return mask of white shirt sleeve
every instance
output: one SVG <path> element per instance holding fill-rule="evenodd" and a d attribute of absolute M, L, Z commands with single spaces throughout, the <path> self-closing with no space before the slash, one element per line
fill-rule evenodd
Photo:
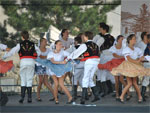
<path fill-rule="evenodd" d="M 122 48 L 126 48 L 127 46 L 127 39 L 123 39 L 122 44 Z"/>
<path fill-rule="evenodd" d="M 36 51 L 38 57 L 39 55 L 40 57 L 41 53 L 40 49 L 37 49 Z"/>
<path fill-rule="evenodd" d="M 97 35 L 93 38 L 93 42 L 97 44 L 99 47 L 99 49 L 104 42 L 104 38 L 103 38 L 98 35 Z"/>
<path fill-rule="evenodd" d="M 70 53 L 66 51 L 63 51 L 64 58 L 65 57 L 66 57 L 70 55 Z"/>
<path fill-rule="evenodd" d="M 52 43 L 50 45 L 50 49 L 52 52 L 55 48 L 55 45 L 56 44 Z"/>
<path fill-rule="evenodd" d="M 6 50 L 7 49 L 7 45 L 1 44 L 0 45 L 0 50 Z"/>
<path fill-rule="evenodd" d="M 71 46 L 74 42 L 75 41 L 71 38 L 68 38 L 70 42 Z"/>
<path fill-rule="evenodd" d="M 51 52 L 53 51 L 49 48 L 47 48 L 48 53 Z"/>
<path fill-rule="evenodd" d="M 71 47 L 65 50 L 66 51 L 70 53 L 71 53 L 75 50 L 77 49 L 72 45 Z"/>
<path fill-rule="evenodd" d="M 35 44 L 35 49 L 38 57 L 39 56 L 41 55 L 41 50 L 40 52 L 39 46 L 38 48 Z"/>
<path fill-rule="evenodd" d="M 112 53 L 116 53 L 115 48 L 114 46 L 116 45 L 113 46 L 108 50 Z"/>
<path fill-rule="evenodd" d="M 50 60 L 52 58 L 54 58 L 53 52 L 49 52 L 47 56 L 47 59 Z"/>
<path fill-rule="evenodd" d="M 144 52 L 147 46 L 143 41 L 140 41 L 140 42 L 136 44 L 136 48 L 137 46 L 140 50 L 138 51 L 142 51 L 142 52 L 144 56 Z"/>
<path fill-rule="evenodd" d="M 150 56 L 145 56 L 145 59 L 149 61 L 150 63 Z"/>
<path fill-rule="evenodd" d="M 130 51 L 128 47 L 124 48 L 122 53 L 126 60 L 127 60 L 127 56 L 130 56 L 131 51 Z"/>
<path fill-rule="evenodd" d="M 77 49 L 73 52 L 67 57 L 68 61 L 70 59 L 76 59 L 83 53 L 87 50 L 87 46 L 85 44 L 81 44 L 78 49 Z"/>
<path fill-rule="evenodd" d="M 5 58 L 12 56 L 17 53 L 19 52 L 20 48 L 20 44 L 18 44 L 14 47 L 7 53 L 3 56 L 3 59 L 7 59 Z"/>
<path fill-rule="evenodd" d="M 143 51 L 139 48 L 137 46 L 136 51 L 138 52 L 138 56 L 141 57 L 143 56 Z"/>

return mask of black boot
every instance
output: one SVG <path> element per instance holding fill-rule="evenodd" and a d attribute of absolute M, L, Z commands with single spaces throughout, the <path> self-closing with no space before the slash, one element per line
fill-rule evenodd
<path fill-rule="evenodd" d="M 106 82 L 102 82 L 101 84 L 102 94 L 101 92 L 101 97 L 105 97 L 106 96 L 108 91 L 107 90 L 107 86 Z"/>
<path fill-rule="evenodd" d="M 87 91 L 87 88 L 82 88 L 82 96 L 80 104 L 85 104 L 85 99 Z"/>
<path fill-rule="evenodd" d="M 94 100 L 90 101 L 93 102 L 95 102 L 101 99 L 99 97 L 98 95 L 98 93 L 99 95 L 98 90 L 96 86 L 91 88 L 94 96 Z"/>
<path fill-rule="evenodd" d="M 89 98 L 88 91 L 87 91 L 85 96 L 85 100 L 89 100 Z"/>
<path fill-rule="evenodd" d="M 19 103 L 23 103 L 25 95 L 26 89 L 26 88 L 27 87 L 23 86 L 21 88 L 21 100 L 20 98 Z"/>
<path fill-rule="evenodd" d="M 76 100 L 77 98 L 77 85 L 74 85 L 73 88 L 73 99 Z"/>
<path fill-rule="evenodd" d="M 32 103 L 32 87 L 27 87 L 28 99 L 28 103 Z"/>
<path fill-rule="evenodd" d="M 142 86 L 141 94 L 144 102 L 145 101 L 146 101 L 145 97 L 146 87 L 144 86 Z"/>
<path fill-rule="evenodd" d="M 108 89 L 107 95 L 108 94 L 109 94 L 113 92 L 113 89 L 112 84 L 110 80 L 107 80 L 106 82 Z"/>
<path fill-rule="evenodd" d="M 96 86 L 98 90 L 99 95 L 102 91 L 101 85 L 101 81 L 96 81 Z"/>

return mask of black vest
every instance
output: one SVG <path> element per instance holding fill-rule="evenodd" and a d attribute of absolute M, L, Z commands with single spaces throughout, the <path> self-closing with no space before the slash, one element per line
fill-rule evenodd
<path fill-rule="evenodd" d="M 104 42 L 101 46 L 100 48 L 100 52 L 101 51 L 108 49 L 113 46 L 115 40 L 114 37 L 109 34 L 105 35 L 101 35 L 103 36 L 105 41 Z"/>
<path fill-rule="evenodd" d="M 91 41 L 89 41 L 85 43 L 87 47 L 87 49 L 83 54 L 84 58 L 88 57 L 97 56 L 99 57 L 100 53 L 99 55 L 99 49 L 98 45 Z"/>
<path fill-rule="evenodd" d="M 19 53 L 20 59 L 25 58 L 31 58 L 35 59 L 37 56 L 36 49 L 35 51 L 35 46 L 33 45 L 36 45 L 32 42 L 28 40 L 24 40 L 24 41 L 20 43 L 20 49 Z"/>

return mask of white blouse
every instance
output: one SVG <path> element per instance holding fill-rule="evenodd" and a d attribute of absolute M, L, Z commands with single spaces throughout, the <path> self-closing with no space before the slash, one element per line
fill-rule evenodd
<path fill-rule="evenodd" d="M 51 51 L 50 48 L 46 48 L 46 51 L 44 52 L 41 51 L 40 48 L 37 50 L 37 53 L 39 53 L 38 56 L 42 55 L 43 56 L 47 56 L 50 51 Z"/>
<path fill-rule="evenodd" d="M 141 49 L 137 47 L 134 47 L 134 50 L 131 49 L 127 46 L 128 47 L 124 48 L 122 53 L 127 61 L 127 56 L 130 56 L 133 60 L 134 58 L 134 60 L 143 56 L 143 53 Z"/>
<path fill-rule="evenodd" d="M 64 61 L 64 58 L 70 55 L 69 54 L 67 51 L 62 50 L 58 53 L 54 53 L 53 51 L 51 52 L 49 52 L 48 56 L 47 54 L 47 59 L 50 60 L 52 58 L 54 58 L 54 60 L 59 62 L 60 61 Z"/>
<path fill-rule="evenodd" d="M 44 52 L 41 51 L 39 47 L 38 49 L 37 51 L 38 55 L 38 58 L 41 54 L 43 56 L 47 56 L 50 51 L 50 48 L 46 48 L 46 51 Z M 36 62 L 37 67 L 38 66 L 42 66 L 40 63 Z M 43 67 L 45 67 L 44 65 Z"/>
<path fill-rule="evenodd" d="M 116 48 L 116 45 L 113 45 L 109 50 L 113 55 L 114 53 L 120 56 L 123 56 L 122 52 L 123 50 L 123 48 L 119 49 Z"/>
<path fill-rule="evenodd" d="M 62 43 L 62 45 L 66 48 L 70 48 L 70 46 L 74 43 L 73 40 L 74 39 L 68 38 L 67 41 L 62 38 L 60 39 Z"/>
<path fill-rule="evenodd" d="M 0 51 L 1 53 L 1 49 L 2 51 L 7 49 L 7 45 L 1 44 L 0 45 Z"/>
<path fill-rule="evenodd" d="M 146 44 L 142 41 L 139 42 L 139 44 L 138 42 L 136 46 L 140 48 L 142 51 L 144 56 L 144 52 L 147 46 L 147 44 Z"/>
<path fill-rule="evenodd" d="M 7 46 L 8 45 L 0 44 L 0 50 L 6 50 Z"/>

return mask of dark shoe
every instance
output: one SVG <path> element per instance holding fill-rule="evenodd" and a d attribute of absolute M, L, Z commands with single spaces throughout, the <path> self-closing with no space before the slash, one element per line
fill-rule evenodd
<path fill-rule="evenodd" d="M 145 97 L 146 87 L 144 86 L 142 86 L 141 95 L 143 99 L 143 101 L 146 101 Z"/>
<path fill-rule="evenodd" d="M 77 95 L 78 99 L 79 98 L 83 97 L 81 95 Z"/>
<path fill-rule="evenodd" d="M 132 97 L 132 95 L 129 95 L 126 97 L 126 101 L 129 101 Z"/>
<path fill-rule="evenodd" d="M 19 103 L 23 103 L 24 99 L 25 98 L 21 98 L 19 101 Z"/>
<path fill-rule="evenodd" d="M 58 91 L 59 94 L 64 95 L 65 95 L 64 92 L 60 91 Z"/>
<path fill-rule="evenodd" d="M 80 104 L 85 104 L 85 101 L 83 100 L 81 100 Z"/>
<path fill-rule="evenodd" d="M 124 100 L 121 100 L 119 97 L 118 101 L 123 104 L 124 104 Z"/>
<path fill-rule="evenodd" d="M 91 102 L 95 102 L 101 99 L 99 97 L 95 97 Z"/>
<path fill-rule="evenodd" d="M 48 100 L 50 101 L 54 101 L 56 99 L 54 98 L 50 99 Z"/>
<path fill-rule="evenodd" d="M 73 102 L 73 98 L 72 100 L 67 102 L 66 104 L 72 104 Z"/>
<path fill-rule="evenodd" d="M 39 102 L 41 102 L 43 100 L 40 98 L 35 99 Z"/>
<path fill-rule="evenodd" d="M 141 99 L 137 101 L 139 102 L 137 103 L 142 103 L 142 99 Z"/>
<path fill-rule="evenodd" d="M 28 98 L 28 103 L 32 103 L 32 98 Z"/>
<path fill-rule="evenodd" d="M 59 101 L 57 100 L 55 100 L 55 104 L 59 104 Z"/>

